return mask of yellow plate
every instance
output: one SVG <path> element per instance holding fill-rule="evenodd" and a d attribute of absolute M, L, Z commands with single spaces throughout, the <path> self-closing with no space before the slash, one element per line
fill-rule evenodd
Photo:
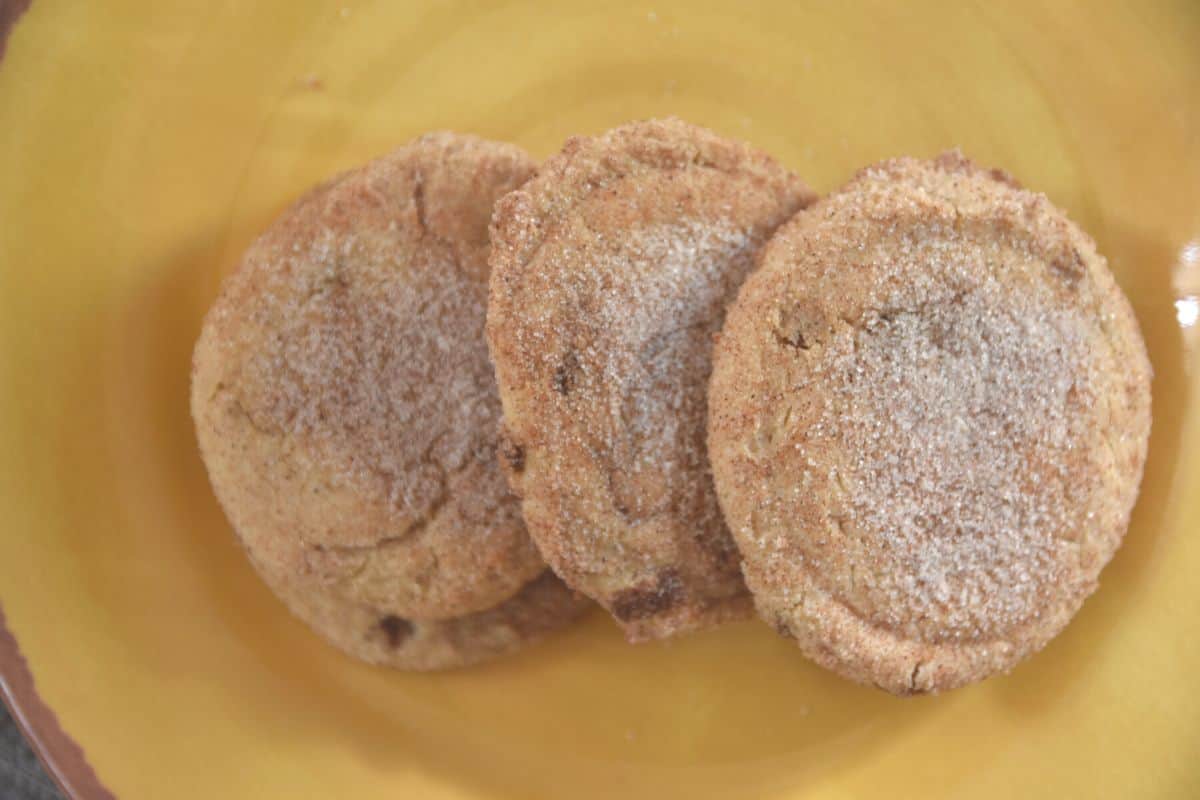
<path fill-rule="evenodd" d="M 491 798 L 1200 797 L 1200 535 L 1200 409 L 1190 340 L 1200 282 L 1200 12 L 1198 3 L 691 3 L 666 0 L 618 9 L 594 0 L 548 3 L 63 2 L 36 0 L 14 27 L 0 71 L 0 601 L 40 694 L 117 798 Z M 189 352 L 221 274 L 271 216 L 311 184 L 431 128 L 452 128 L 515 141 L 544 156 L 571 134 L 672 113 L 761 145 L 825 191 L 862 165 L 892 154 L 928 155 L 953 145 L 1045 192 L 1095 236 L 1136 308 L 1156 369 L 1153 436 L 1146 481 L 1127 541 L 1077 620 L 1043 652 L 1006 677 L 940 697 L 902 701 L 842 681 L 813 666 L 763 625 L 748 623 L 657 645 L 629 647 L 600 615 L 546 644 L 494 665 L 438 676 L 399 674 L 354 663 L 319 642 L 263 589 L 237 548 L 208 488 L 187 413 Z M 61 773 L 73 762 L 25 685 L 9 642 L 3 672 L 9 691 Z M 80 797 L 101 790 L 67 774 Z"/>

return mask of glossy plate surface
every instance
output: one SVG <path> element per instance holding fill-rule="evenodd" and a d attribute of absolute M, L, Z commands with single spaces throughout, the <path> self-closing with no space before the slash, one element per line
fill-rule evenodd
<path fill-rule="evenodd" d="M 113 796 L 128 798 L 501 798 L 1200 797 L 1200 411 L 1194 346 L 1200 274 L 1200 3 L 656 3 L 622 7 L 588 1 L 538 3 L 35 2 L 13 28 L 0 69 L 0 604 L 38 690 Z M 544 157 L 571 134 L 671 113 L 757 143 L 825 192 L 862 165 L 896 154 L 931 155 L 952 145 L 1046 193 L 1094 235 L 1136 308 L 1156 370 L 1153 436 L 1145 486 L 1126 542 L 1077 620 L 1042 653 L 1006 677 L 940 697 L 899 700 L 844 682 L 813 666 L 762 624 L 745 623 L 663 644 L 630 648 L 600 615 L 520 657 L 450 675 L 402 675 L 353 663 L 319 642 L 263 589 L 239 551 L 205 481 L 187 411 L 189 353 L 221 275 L 270 218 L 312 183 L 436 127 L 515 141 Z M 8 643 L 4 678 L 28 722 L 38 715 Z M 74 757 L 49 735 L 42 748 L 61 771 Z"/>

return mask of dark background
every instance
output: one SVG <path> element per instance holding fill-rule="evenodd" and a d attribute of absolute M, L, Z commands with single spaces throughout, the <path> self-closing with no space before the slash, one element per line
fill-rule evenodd
<path fill-rule="evenodd" d="M 57 790 L 42 768 L 40 763 L 30 750 L 10 716 L 7 707 L 0 701 L 0 799 L 5 800 L 62 800 L 63 796 Z"/>

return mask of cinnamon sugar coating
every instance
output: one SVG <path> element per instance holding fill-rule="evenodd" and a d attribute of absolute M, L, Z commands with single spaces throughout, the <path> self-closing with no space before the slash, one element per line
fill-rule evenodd
<path fill-rule="evenodd" d="M 494 200 L 532 175 L 534 162 L 516 147 L 447 133 L 429 135 L 317 188 L 289 209 L 251 246 L 206 319 L 194 356 L 192 406 L 201 450 L 217 494 L 256 568 L 294 611 L 340 647 L 369 660 L 411 667 L 450 666 L 502 651 L 520 638 L 551 628 L 576 614 L 580 603 L 551 578 L 542 579 L 538 596 L 559 595 L 561 609 L 535 603 L 540 622 L 524 621 L 503 647 L 481 633 L 482 618 L 503 627 L 529 613 L 516 598 L 547 569 L 522 524 L 518 501 L 508 490 L 496 453 L 500 407 L 484 338 L 487 279 L 487 228 Z M 479 640 L 473 651 L 464 630 Z"/>
<path fill-rule="evenodd" d="M 773 229 L 814 198 L 802 182 L 762 153 L 675 119 L 628 124 L 594 138 L 573 138 L 526 185 L 499 201 L 493 223 L 488 335 L 504 407 L 505 453 L 512 485 L 522 497 L 525 522 L 547 561 L 568 584 L 602 603 L 633 641 L 663 637 L 746 615 L 749 605 L 734 546 L 716 504 L 704 442 L 705 403 L 712 335 L 719 329 L 725 308 Z"/>
<path fill-rule="evenodd" d="M 761 615 L 821 665 L 899 695 L 948 689 L 1008 670 L 1060 632 L 1098 583 L 1099 573 L 1121 543 L 1141 478 L 1150 427 L 1150 366 L 1134 315 L 1091 239 L 1042 196 L 1021 189 L 1004 173 L 980 169 L 955 152 L 931 161 L 899 159 L 871 167 L 779 229 L 730 311 L 715 351 L 709 403 L 709 449 L 722 508 L 743 556 L 745 576 Z"/>

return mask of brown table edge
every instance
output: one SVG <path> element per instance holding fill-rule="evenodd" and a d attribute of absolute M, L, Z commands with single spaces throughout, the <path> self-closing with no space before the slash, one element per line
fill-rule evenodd
<path fill-rule="evenodd" d="M 62 728 L 55 714 L 36 691 L 33 678 L 15 637 L 7 626 L 3 607 L 0 605 L 0 697 L 8 707 L 14 720 L 48 773 L 66 797 L 72 800 L 116 800 L 116 796 L 103 786 L 89 763 L 82 749 Z"/>
<path fill-rule="evenodd" d="M 0 60 L 4 56 L 8 35 L 18 19 L 28 8 L 33 0 L 0 0 Z"/>

